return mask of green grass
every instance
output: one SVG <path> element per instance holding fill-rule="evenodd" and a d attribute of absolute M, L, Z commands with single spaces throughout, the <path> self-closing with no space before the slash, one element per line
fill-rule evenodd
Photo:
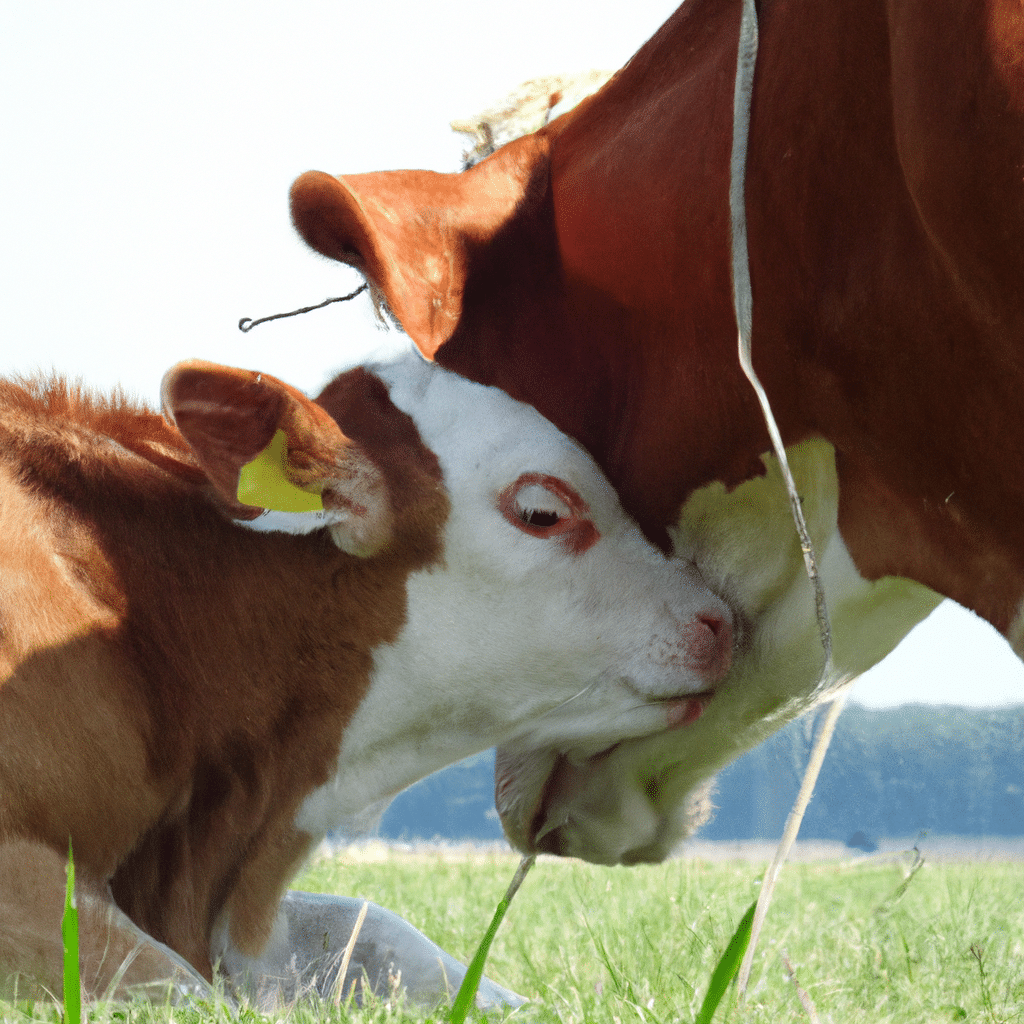
<path fill-rule="evenodd" d="M 72 844 L 69 838 L 65 904 L 61 927 L 64 952 L 63 977 L 64 1008 L 63 1015 L 63 1024 L 81 1024 L 81 994 L 79 952 L 79 932 L 77 906 L 75 895 L 75 876 Z"/>
<path fill-rule="evenodd" d="M 785 867 L 760 943 L 746 1004 L 738 1007 L 730 991 L 714 1019 L 716 1023 L 809 1021 L 797 984 L 823 1021 L 902 1024 L 965 1020 L 983 1022 L 1024 1021 L 1024 865 L 1012 863 L 925 864 L 900 894 L 908 865 L 867 861 L 856 865 L 796 864 Z M 541 858 L 520 890 L 492 946 L 487 975 L 534 1000 L 512 1019 L 571 1024 L 655 1024 L 695 1021 L 714 969 L 756 892 L 762 865 L 681 860 L 654 867 L 608 869 Z M 400 913 L 464 962 L 472 957 L 518 862 L 512 854 L 453 860 L 430 854 L 411 856 L 394 853 L 383 864 L 317 860 L 294 887 L 364 896 Z M 307 1024 L 314 1021 L 391 1022 L 421 1021 L 432 1017 L 381 1002 L 369 1008 L 315 1012 L 305 1006 L 271 1019 Z M 82 1014 L 84 1019 L 145 1022 L 170 1019 L 171 1010 L 121 1009 Z M 11 1004 L 0 1004 L 3 1020 L 59 1020 L 59 1010 L 38 1003 L 27 1016 Z M 173 1010 L 173 1020 L 185 1024 L 230 1020 L 225 1011 Z M 248 1024 L 267 1019 L 245 1012 L 238 1019 Z"/>
<path fill-rule="evenodd" d="M 522 858 L 505 895 L 499 902 L 490 924 L 474 955 L 469 963 L 462 981 L 452 1002 L 452 1007 L 448 1015 L 449 1024 L 463 1024 L 468 1013 L 476 1007 L 476 1000 L 488 954 L 494 939 L 511 902 L 536 860 L 536 853 Z M 343 976 L 344 971 L 339 967 L 339 976 Z"/>
<path fill-rule="evenodd" d="M 716 1021 L 773 1022 L 809 1019 L 781 960 L 785 949 L 797 979 L 824 1020 L 887 1022 L 1024 1020 L 1024 864 L 925 864 L 896 901 L 908 864 L 867 862 L 854 866 L 831 864 L 786 866 L 764 931 L 745 1008 L 721 1007 Z M 711 863 L 681 860 L 654 867 L 607 869 L 546 859 L 539 861 L 512 906 L 489 955 L 488 975 L 535 1000 L 531 1020 L 619 1024 L 695 1019 L 714 968 L 752 898 L 762 869 L 746 863 Z M 514 856 L 452 863 L 435 856 L 406 859 L 396 855 L 387 865 L 321 862 L 304 879 L 316 887 L 366 896 L 401 913 L 455 955 L 469 959 L 516 864 Z M 970 949 L 982 949 L 983 966 Z"/>

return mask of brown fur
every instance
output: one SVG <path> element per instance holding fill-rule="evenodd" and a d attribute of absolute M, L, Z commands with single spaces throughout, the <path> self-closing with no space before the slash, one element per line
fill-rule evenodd
<path fill-rule="evenodd" d="M 762 0 L 746 184 L 753 295 L 753 354 L 787 444 L 821 435 L 837 449 L 841 533 L 863 577 L 910 577 L 972 608 L 1006 633 L 1024 598 L 1024 449 L 1016 410 L 1024 385 L 1020 344 L 1024 328 L 1024 65 L 1024 18 L 1008 0 L 973 4 L 846 0 L 821 4 Z M 739 368 L 730 281 L 729 167 L 740 4 L 689 0 L 600 92 L 535 134 L 518 139 L 462 175 L 391 172 L 333 178 L 311 171 L 293 186 L 294 223 L 313 248 L 365 270 L 420 348 L 443 364 L 532 404 L 593 454 L 647 534 L 663 545 L 687 495 L 716 480 L 731 486 L 758 474 L 768 440 L 755 399 Z"/>
<path fill-rule="evenodd" d="M 367 687 L 372 647 L 394 638 L 404 620 L 405 578 L 437 558 L 447 503 L 435 457 L 422 444 L 410 419 L 393 408 L 379 381 L 358 373 L 342 376 L 328 391 L 323 404 L 351 441 L 372 454 L 397 513 L 388 545 L 372 560 L 340 552 L 323 532 L 305 537 L 244 532 L 228 521 L 180 434 L 156 414 L 116 397 L 101 400 L 60 381 L 0 382 L 0 817 L 0 974 L 22 974 L 60 995 L 59 922 L 68 839 L 72 840 L 83 899 L 83 955 L 86 990 L 98 996 L 113 982 L 121 953 L 109 951 L 110 935 L 127 950 L 140 944 L 139 929 L 170 947 L 210 979 L 210 927 L 227 908 L 238 948 L 256 951 L 267 934 L 286 882 L 308 850 L 310 838 L 292 825 L 301 799 L 331 775 L 343 730 Z M 143 940 L 139 959 L 121 982 L 124 988 L 166 976 L 166 960 Z"/>

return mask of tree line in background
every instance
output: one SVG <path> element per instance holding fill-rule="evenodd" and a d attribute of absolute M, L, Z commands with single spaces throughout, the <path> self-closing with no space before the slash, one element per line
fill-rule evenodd
<path fill-rule="evenodd" d="M 909 837 L 921 831 L 964 836 L 1024 836 L 1024 706 L 993 709 L 914 705 L 888 710 L 871 710 L 852 703 L 843 713 L 800 833 L 801 838 L 836 840 L 869 849 L 882 837 Z M 778 837 L 797 791 L 822 709 L 793 723 L 719 773 L 714 800 L 716 814 L 699 836 L 711 840 L 772 840 Z M 441 771 L 399 795 L 380 822 L 379 836 L 393 840 L 433 839 L 486 841 L 502 838 L 493 802 L 493 752 L 487 752 Z"/>

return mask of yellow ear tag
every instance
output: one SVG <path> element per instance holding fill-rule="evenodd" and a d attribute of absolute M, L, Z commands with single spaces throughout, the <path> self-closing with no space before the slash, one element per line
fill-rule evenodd
<path fill-rule="evenodd" d="M 240 468 L 236 498 L 243 504 L 275 511 L 290 512 L 322 511 L 324 507 L 320 494 L 302 489 L 287 478 L 284 471 L 288 435 L 279 428 L 268 446 L 252 460 Z"/>

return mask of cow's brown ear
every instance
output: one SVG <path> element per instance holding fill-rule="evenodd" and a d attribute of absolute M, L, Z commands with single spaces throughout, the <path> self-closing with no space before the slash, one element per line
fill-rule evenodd
<path fill-rule="evenodd" d="M 396 171 L 336 177 L 315 170 L 302 174 L 291 187 L 291 209 L 294 225 L 305 241 L 318 252 L 359 269 L 382 294 L 390 309 L 427 359 L 450 338 L 462 314 L 463 293 L 475 259 L 479 258 L 489 241 L 514 214 L 532 181 L 537 164 L 547 159 L 547 145 L 542 136 L 529 136 L 515 141 L 464 173 L 445 174 L 423 171 Z"/>
<path fill-rule="evenodd" d="M 264 511 L 325 513 L 324 521 L 343 550 L 362 555 L 375 553 L 391 538 L 392 512 L 384 476 L 359 445 L 346 437 L 332 417 L 298 390 L 266 374 L 196 360 L 179 363 L 164 376 L 162 390 L 164 410 L 190 444 L 200 464 L 233 516 L 250 520 Z"/>

